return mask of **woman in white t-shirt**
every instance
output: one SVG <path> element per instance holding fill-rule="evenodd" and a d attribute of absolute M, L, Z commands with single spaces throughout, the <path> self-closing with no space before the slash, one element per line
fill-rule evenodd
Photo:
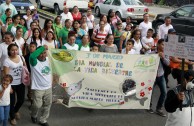
<path fill-rule="evenodd" d="M 20 116 L 19 111 L 21 107 L 24 102 L 25 94 L 25 87 L 21 80 L 22 76 L 22 66 L 25 65 L 25 62 L 23 57 L 18 55 L 18 50 L 19 48 L 17 44 L 10 44 L 7 49 L 8 51 L 8 55 L 9 57 L 5 59 L 3 66 L 3 69 L 4 75 L 9 74 L 13 77 L 13 82 L 12 80 L 11 86 L 13 90 L 13 92 L 10 96 L 10 116 L 11 124 L 14 125 L 16 124 L 16 119 L 20 119 Z"/>
<path fill-rule="evenodd" d="M 134 30 L 131 36 L 132 40 L 134 40 L 134 45 L 133 49 L 135 50 L 135 54 L 140 54 L 140 50 L 142 49 L 142 44 L 140 39 L 141 37 L 141 31 L 139 30 Z"/>
<path fill-rule="evenodd" d="M 16 33 L 15 40 L 16 44 L 18 45 L 21 50 L 23 50 L 23 48 L 25 41 L 22 36 L 23 36 L 23 29 L 21 27 L 17 27 L 16 29 Z"/>
<path fill-rule="evenodd" d="M 27 42 L 26 42 L 29 46 L 31 42 L 36 42 L 37 43 L 37 47 L 45 45 L 44 44 L 44 42 L 41 36 L 41 33 L 39 29 L 38 28 L 34 28 L 36 29 L 33 29 L 32 37 L 28 38 Z"/>
<path fill-rule="evenodd" d="M 55 36 L 53 32 L 51 31 L 49 31 L 46 35 L 45 39 L 44 44 L 48 46 L 48 48 L 58 48 L 58 43 L 55 39 Z"/>
<path fill-rule="evenodd" d="M 10 93 L 12 93 L 12 89 L 10 84 L 13 80 L 12 76 L 10 75 L 5 75 L 2 80 L 2 84 L 0 86 L 0 116 L 1 114 L 0 119 L 0 125 L 2 124 L 3 126 L 7 126 L 8 118 L 9 118 L 10 106 Z"/>
<path fill-rule="evenodd" d="M 26 20 L 27 24 L 27 29 L 30 29 L 30 25 L 32 21 L 33 23 L 32 14 L 31 16 L 31 11 L 28 7 L 28 9 L 26 9 L 26 15 L 25 15 L 22 17 Z"/>
<path fill-rule="evenodd" d="M 89 33 L 90 39 L 93 33 L 94 25 L 95 27 L 94 16 L 92 15 L 92 11 L 93 10 L 89 9 L 87 11 L 87 21 L 86 21 L 89 31 Z"/>

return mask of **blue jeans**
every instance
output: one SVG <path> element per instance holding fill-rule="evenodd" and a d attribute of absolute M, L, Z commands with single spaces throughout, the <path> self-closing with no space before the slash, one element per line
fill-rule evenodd
<path fill-rule="evenodd" d="M 0 126 L 3 122 L 3 125 L 1 126 L 7 126 L 8 119 L 9 115 L 10 107 L 9 105 L 7 106 L 0 106 Z"/>
<path fill-rule="evenodd" d="M 158 85 L 158 86 L 160 90 L 160 94 L 156 108 L 159 109 L 161 109 L 162 108 L 165 101 L 165 100 L 167 93 L 166 82 L 164 76 L 159 76 L 161 77 L 156 77 L 155 83 L 154 86 L 157 85 Z"/>

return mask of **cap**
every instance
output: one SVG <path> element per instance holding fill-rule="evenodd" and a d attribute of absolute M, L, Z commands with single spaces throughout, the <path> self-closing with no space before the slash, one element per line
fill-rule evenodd
<path fill-rule="evenodd" d="M 172 28 L 173 29 L 169 29 L 168 31 L 168 35 L 170 33 L 176 33 L 176 30 Z"/>

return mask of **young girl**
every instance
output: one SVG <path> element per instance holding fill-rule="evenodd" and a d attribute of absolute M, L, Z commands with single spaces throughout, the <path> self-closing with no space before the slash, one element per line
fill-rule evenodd
<path fill-rule="evenodd" d="M 41 37 L 44 38 L 45 38 L 45 37 L 47 33 L 47 32 L 51 31 L 54 32 L 53 23 L 53 21 L 49 19 L 46 19 L 44 25 L 44 27 L 41 31 Z"/>
<path fill-rule="evenodd" d="M 2 124 L 3 126 L 7 126 L 8 118 L 9 118 L 10 106 L 10 93 L 12 93 L 13 92 L 11 87 L 10 83 L 12 83 L 13 79 L 11 75 L 7 74 L 8 75 L 3 76 L 2 83 L 0 86 L 0 125 Z"/>
<path fill-rule="evenodd" d="M 82 40 L 81 41 L 82 36 L 86 35 L 85 34 L 84 30 L 80 28 L 80 22 L 78 21 L 74 21 L 72 27 L 73 27 L 72 30 L 73 31 L 77 34 L 75 34 L 76 38 L 75 44 L 76 42 L 76 44 L 80 44 Z"/>
<path fill-rule="evenodd" d="M 55 39 L 54 33 L 51 31 L 49 31 L 46 36 L 45 39 L 44 44 L 48 46 L 48 48 L 58 48 L 58 43 Z"/>
<path fill-rule="evenodd" d="M 123 32 L 122 27 L 122 23 L 118 23 L 116 24 L 117 28 L 114 32 L 114 44 L 118 45 L 117 46 L 118 49 L 120 46 L 120 38 Z"/>
<path fill-rule="evenodd" d="M 33 22 L 35 22 L 37 26 L 37 27 L 41 32 L 42 27 L 40 27 L 40 23 L 39 19 L 34 19 Z"/>
<path fill-rule="evenodd" d="M 64 44 L 64 46 L 62 46 L 62 49 L 74 50 L 78 50 L 78 48 L 79 48 L 77 44 L 75 44 L 76 39 L 75 34 L 75 32 L 71 31 L 70 33 L 69 31 L 68 38 L 68 43 Z"/>
<path fill-rule="evenodd" d="M 19 49 L 17 44 L 10 44 L 7 49 L 8 51 L 8 55 L 9 57 L 5 59 L 3 66 L 3 69 L 4 75 L 9 74 L 13 77 L 13 82 L 12 80 L 11 86 L 13 90 L 13 94 L 11 94 L 10 99 L 10 121 L 12 125 L 16 125 L 16 119 L 20 119 L 20 116 L 19 111 L 21 107 L 24 102 L 25 96 L 25 88 L 24 83 L 23 85 L 21 81 L 22 75 L 22 66 L 26 64 L 25 63 L 23 57 L 18 55 L 18 51 Z"/>
<path fill-rule="evenodd" d="M 40 30 L 37 28 L 36 28 L 33 30 L 32 37 L 29 38 L 26 43 L 29 45 L 31 42 L 36 42 L 37 43 L 37 47 L 44 45 L 44 42 L 41 36 Z"/>
<path fill-rule="evenodd" d="M 84 35 L 82 38 L 82 42 L 83 43 L 79 44 L 79 50 L 82 51 L 90 51 L 89 40 L 89 36 L 88 35 Z"/>
<path fill-rule="evenodd" d="M 23 47 L 25 42 L 23 38 L 22 37 L 23 33 L 23 29 L 21 27 L 17 27 L 16 29 L 16 33 L 15 40 L 16 44 L 18 45 L 21 50 L 23 50 Z"/>
<path fill-rule="evenodd" d="M 134 49 L 136 54 L 140 54 L 140 50 L 142 49 L 142 44 L 140 39 L 141 37 L 141 31 L 140 30 L 136 30 L 132 33 L 131 38 L 133 41 L 134 39 L 134 45 L 133 49 Z"/>
<path fill-rule="evenodd" d="M 27 24 L 27 29 L 30 29 L 30 23 L 33 22 L 32 16 L 31 12 L 32 13 L 30 9 L 28 9 L 30 8 L 26 9 L 26 15 L 25 15 L 22 17 L 26 20 Z"/>
<path fill-rule="evenodd" d="M 7 17 L 11 17 L 11 9 L 9 8 L 7 8 L 5 12 L 6 13 L 1 16 L 1 21 L 4 23 L 2 24 L 6 24 L 6 19 Z"/>
<path fill-rule="evenodd" d="M 106 44 L 101 46 L 100 51 L 101 52 L 115 53 L 119 52 L 118 51 L 118 48 L 117 47 L 114 43 L 114 36 L 111 34 L 110 34 L 108 35 L 107 35 L 105 44 L 106 42 Z"/>
<path fill-rule="evenodd" d="M 20 16 L 18 15 L 14 15 L 12 19 L 13 21 L 13 23 L 8 26 L 7 31 L 12 32 L 15 37 L 16 33 L 16 27 L 18 26 L 22 27 L 24 34 L 26 31 L 26 30 L 23 26 L 19 24 L 20 22 Z"/>

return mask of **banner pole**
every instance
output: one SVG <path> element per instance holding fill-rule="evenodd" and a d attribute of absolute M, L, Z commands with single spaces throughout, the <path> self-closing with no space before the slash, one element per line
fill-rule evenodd
<path fill-rule="evenodd" d="M 184 89 L 184 71 L 185 59 L 183 57 L 182 60 L 181 65 L 182 63 L 181 72 L 181 92 L 184 91 L 185 87 Z M 180 111 L 182 111 L 182 103 L 183 101 L 181 99 L 180 104 Z"/>

